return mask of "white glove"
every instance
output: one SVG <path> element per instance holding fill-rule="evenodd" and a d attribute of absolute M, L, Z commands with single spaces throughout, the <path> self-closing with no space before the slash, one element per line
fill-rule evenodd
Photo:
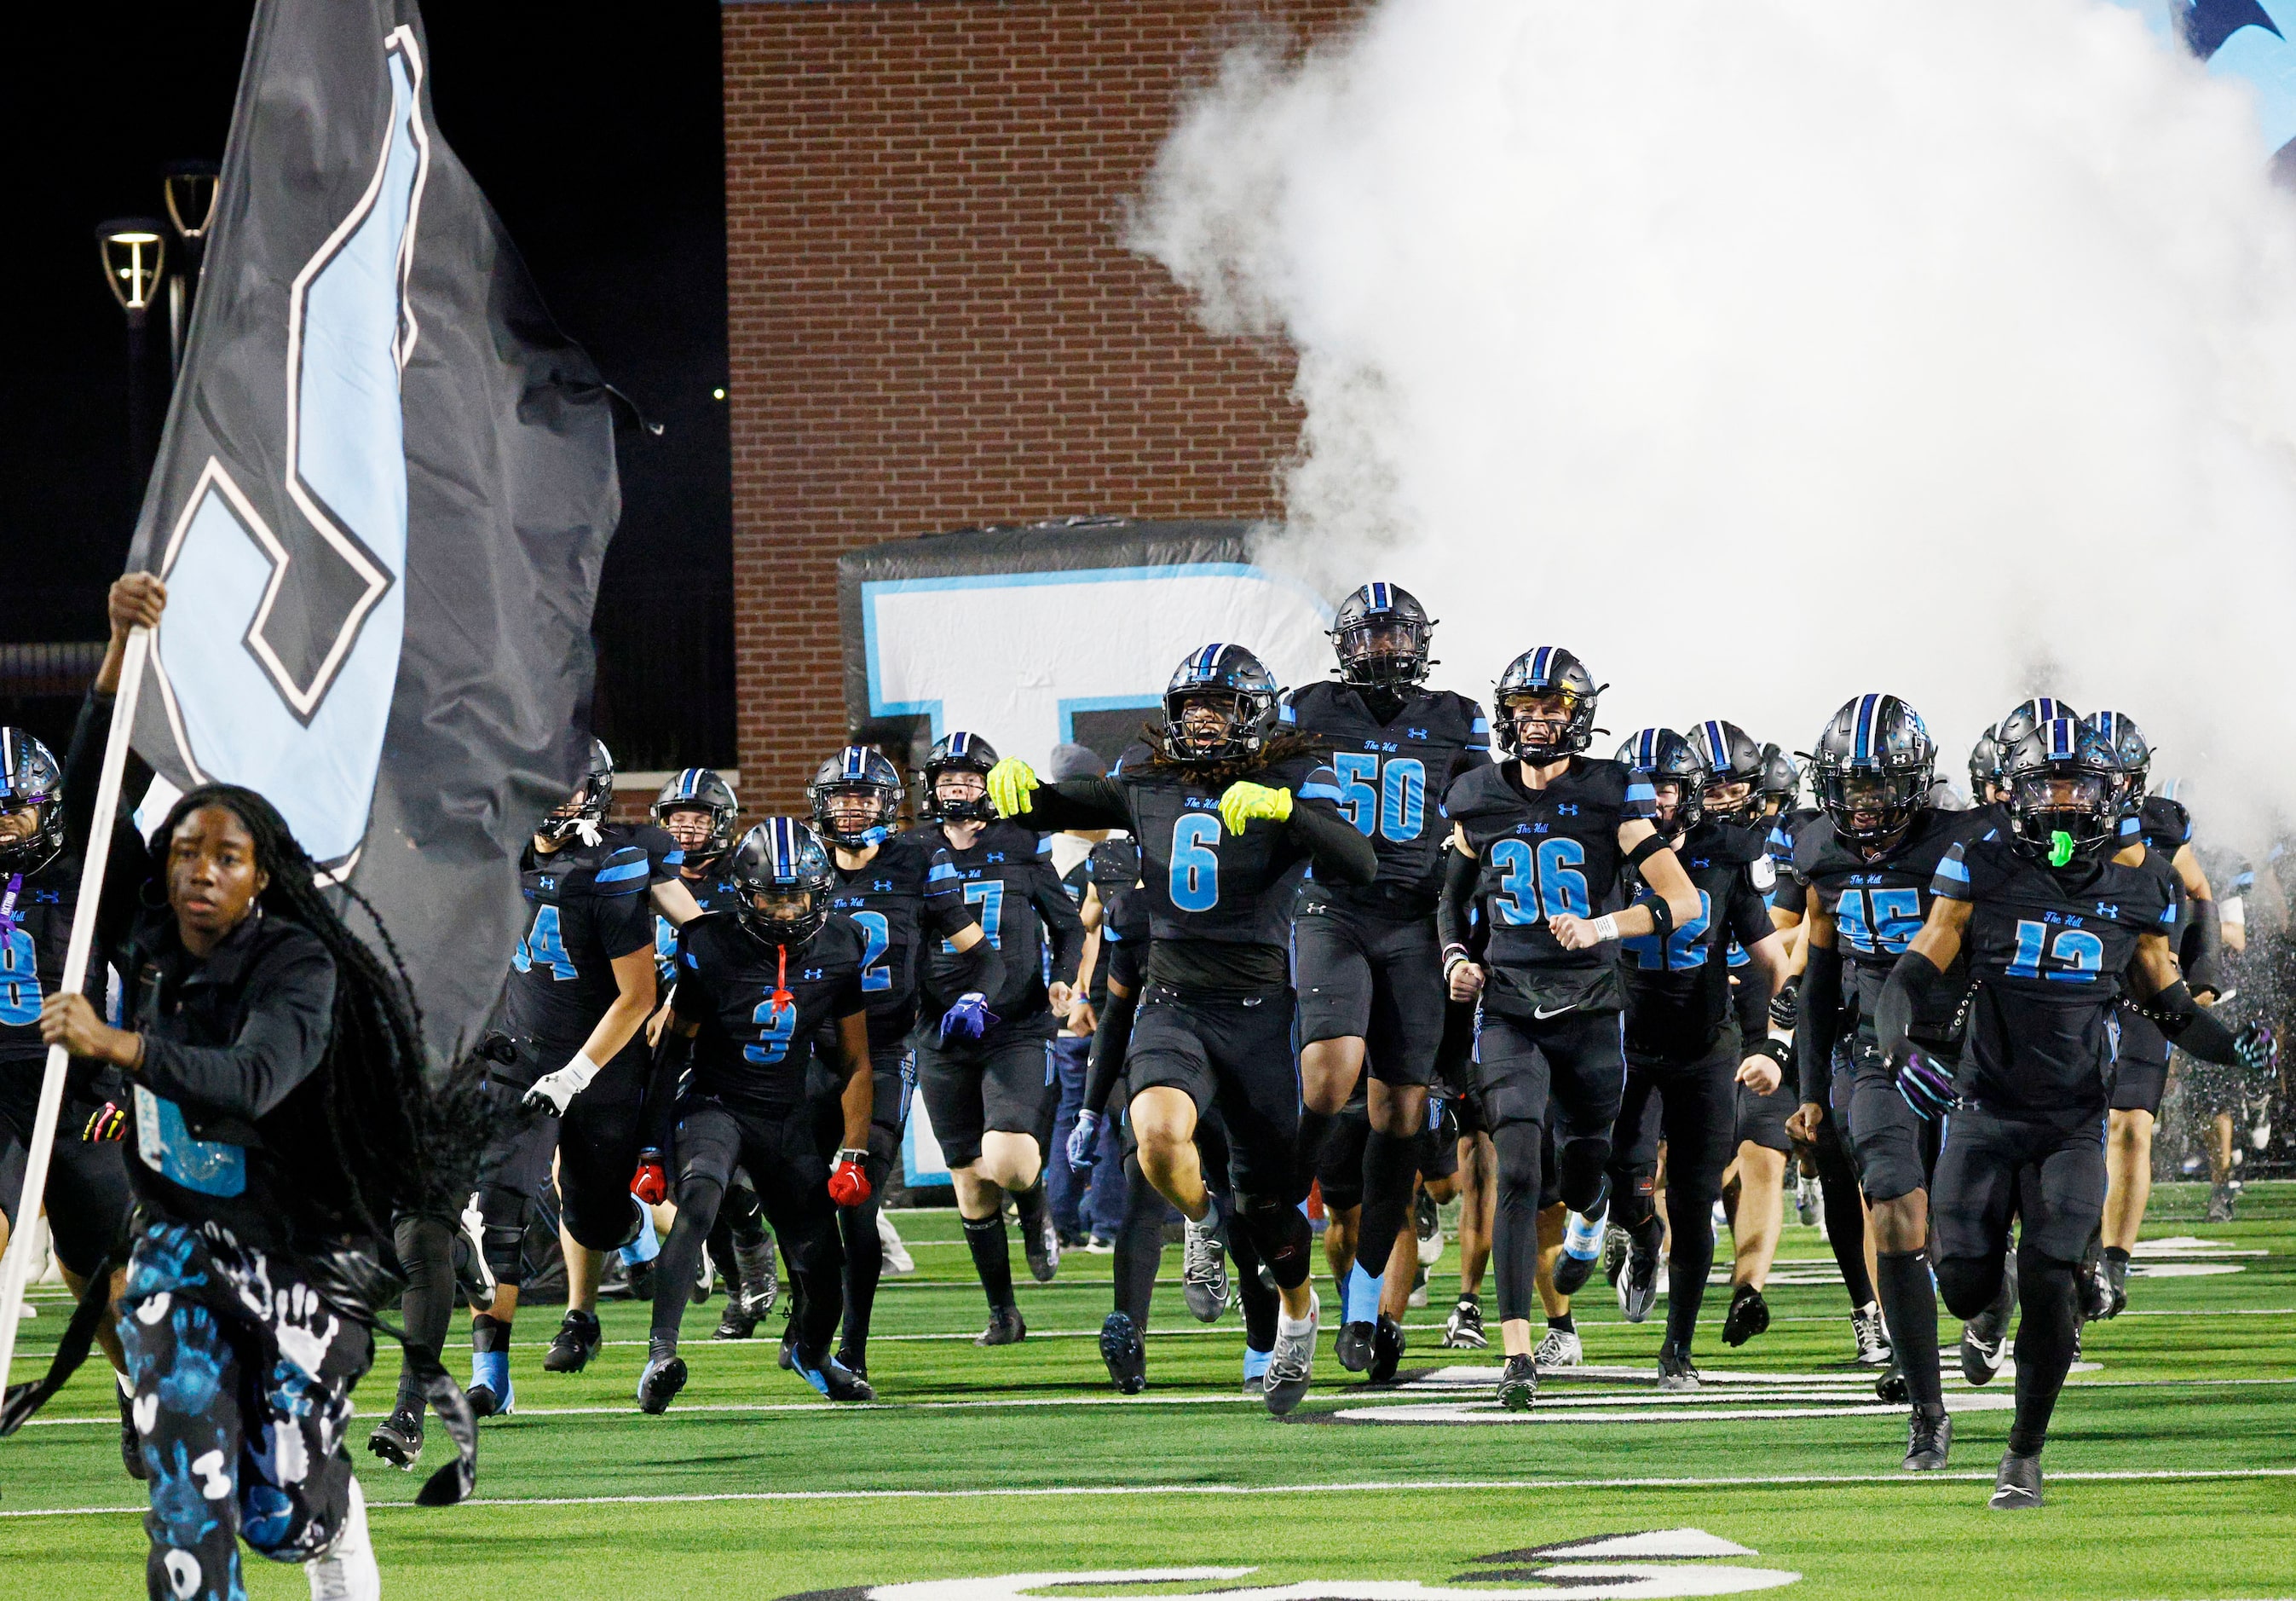
<path fill-rule="evenodd" d="M 521 1104 L 525 1111 L 562 1117 L 573 1099 L 590 1084 L 601 1069 L 583 1053 L 578 1052 L 564 1067 L 538 1078 L 526 1094 Z"/>

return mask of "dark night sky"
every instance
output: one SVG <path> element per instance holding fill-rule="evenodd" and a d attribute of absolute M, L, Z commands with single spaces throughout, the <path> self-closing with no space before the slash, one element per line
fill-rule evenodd
<path fill-rule="evenodd" d="M 436 122 L 504 217 L 559 322 L 667 431 L 657 440 L 625 430 L 620 458 L 626 512 L 607 563 L 601 608 L 611 690 L 638 686 L 615 677 L 616 643 L 648 609 L 678 605 L 678 595 L 722 596 L 729 571 L 731 521 L 726 409 L 710 392 L 726 381 L 726 308 L 718 8 L 713 0 L 532 6 L 492 0 L 436 0 L 426 12 Z M 114 215 L 162 215 L 159 168 L 175 157 L 221 158 L 252 0 L 125 0 L 124 4 L 47 8 L 37 62 L 0 103 L 15 205 L 5 267 L 10 329 L 0 378 L 0 641 L 100 638 L 102 587 L 121 567 L 141 489 L 128 481 L 124 319 L 98 272 L 94 225 Z"/>

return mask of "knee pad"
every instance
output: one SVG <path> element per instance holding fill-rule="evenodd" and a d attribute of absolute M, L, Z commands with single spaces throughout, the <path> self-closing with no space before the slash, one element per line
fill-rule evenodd
<path fill-rule="evenodd" d="M 1966 1319 L 1976 1316 L 1991 1304 L 2000 1292 L 2003 1274 L 2001 1261 L 1997 1258 L 1946 1257 L 1932 1263 L 1940 1297 L 1952 1315 Z M 2021 1260 L 2021 1288 L 2023 1264 Z"/>
<path fill-rule="evenodd" d="M 1613 1218 L 1622 1227 L 1631 1230 L 1655 1219 L 1655 1173 L 1646 1170 L 1612 1173 Z"/>
<path fill-rule="evenodd" d="M 1308 1221 L 1296 1206 L 1274 1202 L 1241 1205 L 1242 1219 L 1261 1260 L 1281 1287 L 1292 1288 L 1305 1282 L 1310 1270 L 1311 1235 Z"/>
<path fill-rule="evenodd" d="M 1511 1121 L 1502 1123 L 1490 1132 L 1496 1154 L 1503 1188 L 1506 1179 L 1531 1179 L 1533 1188 L 1543 1161 L 1543 1128 L 1536 1122 Z"/>
<path fill-rule="evenodd" d="M 481 1218 L 481 1248 L 488 1269 L 498 1283 L 514 1285 L 521 1281 L 524 1238 L 532 1209 L 532 1198 L 516 1191 L 488 1187 L 479 1192 L 478 1209 Z"/>

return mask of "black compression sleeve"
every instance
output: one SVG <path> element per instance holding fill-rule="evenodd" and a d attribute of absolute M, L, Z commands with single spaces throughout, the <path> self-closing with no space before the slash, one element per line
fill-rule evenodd
<path fill-rule="evenodd" d="M 1746 975 L 1734 984 L 1730 996 L 1740 1031 L 1742 1056 L 1754 1053 L 1768 1038 L 1769 1017 L 1766 980 L 1753 976 L 1756 971 L 1751 963 L 1744 971 Z"/>
<path fill-rule="evenodd" d="M 955 953 L 950 959 L 957 965 L 949 970 L 955 995 L 974 990 L 990 998 L 998 995 L 1003 981 L 1001 959 L 996 948 L 984 934 L 969 950 Z"/>
<path fill-rule="evenodd" d="M 1296 797 L 1289 820 L 1292 830 L 1310 856 L 1319 876 L 1354 885 L 1370 885 L 1377 876 L 1378 866 L 1377 847 L 1334 807 L 1300 801 Z"/>
<path fill-rule="evenodd" d="M 1843 996 L 1841 955 L 1837 947 L 1819 947 L 1813 943 L 1808 948 L 1796 1030 L 1796 1041 L 1801 1102 L 1824 1104 L 1828 1099 L 1827 1087 L 1832 1069 L 1832 1052 L 1839 1032 Z"/>
<path fill-rule="evenodd" d="M 1069 779 L 1055 784 L 1040 784 L 1030 795 L 1030 809 L 1019 815 L 1030 826 L 1046 831 L 1115 829 L 1129 830 L 1132 826 L 1122 787 L 1111 778 L 1088 776 Z"/>
<path fill-rule="evenodd" d="M 2191 903 L 2192 921 L 2181 940 L 2180 962 L 2194 991 L 2222 992 L 2221 966 L 2222 937 L 2219 908 L 2213 899 L 2194 899 Z"/>
<path fill-rule="evenodd" d="M 1455 946 L 1466 949 L 1469 944 L 1472 907 L 1480 867 L 1476 858 L 1448 846 L 1444 851 L 1445 866 L 1442 887 L 1436 912 L 1439 938 L 1447 948 Z"/>
<path fill-rule="evenodd" d="M 1104 1112 L 1117 1078 L 1121 1074 L 1137 1004 L 1137 996 L 1111 984 L 1104 1006 L 1101 1008 L 1088 1054 L 1084 1108 L 1097 1114 Z"/>
<path fill-rule="evenodd" d="M 1895 1062 L 1903 1055 L 1908 1045 L 1912 1021 L 1942 981 L 1944 975 L 1926 956 L 1910 948 L 1898 957 L 1885 985 L 1877 1008 L 1876 1029 L 1883 1057 Z"/>
<path fill-rule="evenodd" d="M 2181 980 L 2142 1004 L 2139 1010 L 2161 1026 L 2161 1031 L 2189 1055 L 2221 1065 L 2237 1065 L 2234 1034 L 2208 1009 L 2200 1007 L 2187 982 Z"/>

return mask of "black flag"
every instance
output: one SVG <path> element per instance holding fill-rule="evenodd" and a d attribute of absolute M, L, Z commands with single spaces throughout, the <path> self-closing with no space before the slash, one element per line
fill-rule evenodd
<path fill-rule="evenodd" d="M 423 29 L 413 0 L 262 0 L 253 20 L 187 351 L 130 562 L 163 576 L 170 591 L 135 732 L 135 749 L 177 789 L 211 779 L 247 784 L 275 803 L 311 856 L 377 907 L 414 975 L 432 1048 L 449 1055 L 467 1042 L 494 998 L 519 932 L 515 856 L 541 816 L 567 796 L 586 759 L 593 657 L 588 630 L 598 572 L 619 510 L 610 398 L 588 357 L 552 323 L 497 217 L 432 123 Z"/>

